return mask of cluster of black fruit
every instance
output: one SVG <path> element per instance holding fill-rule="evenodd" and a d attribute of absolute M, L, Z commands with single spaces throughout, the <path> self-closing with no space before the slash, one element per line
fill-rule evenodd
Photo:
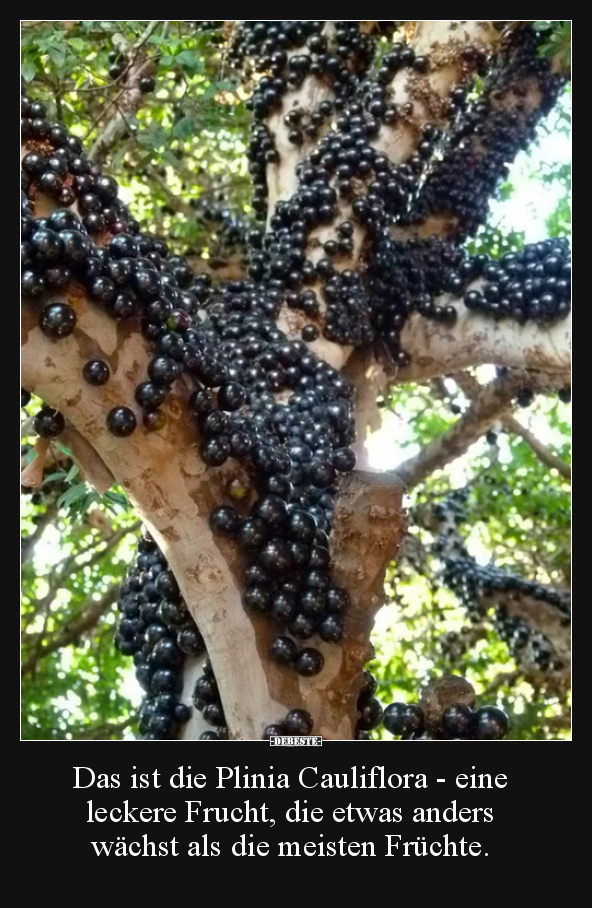
<path fill-rule="evenodd" d="M 520 324 L 530 319 L 540 323 L 551 322 L 568 314 L 571 307 L 571 253 L 568 241 L 562 237 L 528 245 L 520 252 L 506 253 L 497 261 L 484 261 L 485 257 L 477 256 L 470 260 L 474 270 L 473 279 L 482 279 L 483 283 L 466 292 L 464 299 L 465 305 L 471 310 L 498 318 L 511 317 Z M 452 290 L 457 285 L 457 274 L 447 275 L 447 282 Z"/>
<path fill-rule="evenodd" d="M 209 659 L 206 658 L 203 668 L 203 673 L 197 678 L 193 693 L 193 704 L 201 713 L 206 722 L 215 727 L 211 730 L 206 730 L 200 734 L 199 740 L 228 740 L 228 732 L 224 712 L 216 680 Z"/>
<path fill-rule="evenodd" d="M 191 715 L 191 709 L 183 700 L 183 669 L 186 657 L 203 657 L 206 653 L 205 644 L 181 596 L 173 574 L 168 567 L 166 560 L 149 534 L 145 532 L 139 540 L 136 562 L 128 572 L 119 594 L 118 609 L 120 613 L 115 641 L 122 655 L 133 656 L 136 677 L 145 694 L 138 716 L 138 729 L 141 740 L 174 739 Z M 198 740 L 228 740 L 228 730 L 218 687 L 209 659 L 206 654 L 201 673 L 197 679 L 192 694 L 193 704 L 212 728 L 201 733 Z M 270 735 L 309 735 L 313 729 L 313 720 L 306 711 L 296 709 L 289 712 L 283 720 L 265 729 L 263 738 L 268 739 Z"/>
<path fill-rule="evenodd" d="M 159 430 L 165 417 L 160 407 L 175 378 L 188 373 L 196 388 L 188 404 L 201 436 L 201 455 L 207 466 L 220 466 L 231 456 L 251 467 L 257 478 L 246 503 L 235 487 L 227 502 L 211 513 L 212 530 L 235 537 L 247 556 L 244 599 L 246 607 L 269 612 L 298 639 L 309 639 L 316 631 L 323 639 L 335 642 L 341 637 L 347 594 L 330 581 L 328 541 L 337 476 L 352 469 L 355 461 L 349 446 L 353 438 L 350 384 L 309 350 L 303 341 L 290 341 L 274 324 L 283 297 L 279 287 L 244 281 L 230 282 L 214 294 L 207 277 L 194 275 L 183 260 L 169 256 L 166 245 L 143 235 L 116 198 L 117 184 L 94 168 L 60 131 L 40 116 L 44 111 L 24 98 L 23 113 L 28 121 L 32 112 L 48 127 L 33 130 L 46 140 L 25 156 L 27 190 L 33 200 L 39 188 L 36 182 L 53 160 L 48 148 L 54 141 L 70 180 L 72 163 L 86 174 L 83 188 L 73 181 L 83 207 L 102 219 L 103 247 L 94 244 L 87 215 L 81 223 L 71 210 L 59 209 L 46 218 L 34 218 L 28 198 L 23 203 L 23 288 L 28 298 L 37 299 L 47 290 L 78 279 L 91 297 L 116 319 L 139 317 L 142 331 L 154 344 L 156 354 L 147 367 L 149 379 L 138 386 L 135 399 L 144 411 L 144 426 Z M 54 340 L 68 336 L 76 327 L 75 310 L 61 297 L 46 298 L 39 317 L 42 330 Z M 106 425 L 114 435 L 127 436 L 136 429 L 136 413 L 123 403 L 109 412 Z M 323 665 L 319 652 L 309 647 L 302 657 L 290 659 L 301 673 L 311 675 Z M 103 361 L 92 361 L 83 367 L 84 379 L 97 385 L 109 380 L 110 368 Z M 54 435 L 63 422 L 55 412 L 47 412 L 43 432 Z M 293 393 L 287 403 L 278 403 L 274 393 L 288 388 Z M 207 310 L 204 322 L 195 317 L 199 306 Z M 29 137 L 33 127 L 23 130 Z"/>
<path fill-rule="evenodd" d="M 420 705 L 396 702 L 384 708 L 383 723 L 386 730 L 402 740 L 502 740 L 508 735 L 510 724 L 507 715 L 497 707 L 489 705 L 476 710 L 464 703 L 456 703 L 448 706 L 439 717 L 433 718 L 428 722 Z"/>
<path fill-rule="evenodd" d="M 258 82 L 251 102 L 256 119 L 249 149 L 250 167 L 255 183 L 254 207 L 264 216 L 266 209 L 266 165 L 280 160 L 273 139 L 262 119 L 281 105 L 285 92 L 298 87 L 308 74 L 329 82 L 336 99 L 320 101 L 317 109 L 308 112 L 294 105 L 285 115 L 283 123 L 289 141 L 298 146 L 310 140 L 312 150 L 297 169 L 298 189 L 292 198 L 278 203 L 270 220 L 271 229 L 251 255 L 250 276 L 287 288 L 287 304 L 315 320 L 321 310 L 321 300 L 313 289 L 303 290 L 303 285 L 322 283 L 325 336 L 332 340 L 353 345 L 369 344 L 382 329 L 379 305 L 371 303 L 374 289 L 368 279 L 381 270 L 380 255 L 375 255 L 366 275 L 336 266 L 339 258 L 352 257 L 355 222 L 365 225 L 373 236 L 380 237 L 404 210 L 440 132 L 432 125 L 425 126 L 418 149 L 408 161 L 397 166 L 372 145 L 382 126 L 411 114 L 406 104 L 400 110 L 390 97 L 387 85 L 399 68 L 408 67 L 425 73 L 430 62 L 403 44 L 394 44 L 375 73 L 369 73 L 373 40 L 360 32 L 357 22 L 336 22 L 336 34 L 329 40 L 323 32 L 324 22 L 246 22 L 238 31 L 233 52 L 235 59 L 264 74 Z M 340 197 L 350 203 L 355 221 L 337 223 L 334 237 L 327 236 L 323 245 L 324 256 L 315 263 L 305 256 L 310 231 L 335 221 Z M 334 114 L 336 127 L 318 140 L 320 128 Z M 314 324 L 305 328 L 311 340 L 318 329 Z"/>
<path fill-rule="evenodd" d="M 431 739 L 429 740 L 456 739 L 498 740 L 507 736 L 509 729 L 509 719 L 503 711 L 493 706 L 485 706 L 474 712 L 474 701 L 469 706 L 465 703 L 454 703 L 444 710 L 441 715 L 434 716 L 431 709 L 427 718 L 420 705 L 397 702 L 391 704 L 384 709 L 376 696 L 377 681 L 370 671 L 364 670 L 363 681 L 357 704 L 358 719 L 356 729 L 356 740 L 372 740 L 371 731 L 382 724 L 388 732 L 405 740 Z"/>
<path fill-rule="evenodd" d="M 133 657 L 137 681 L 146 693 L 139 712 L 138 723 L 141 740 L 169 739 L 176 737 L 180 727 L 190 719 L 190 709 L 181 699 L 183 687 L 183 666 L 186 656 L 199 656 L 206 652 L 204 642 L 181 597 L 175 578 L 153 539 L 146 533 L 139 540 L 136 562 L 128 573 L 120 591 L 118 602 L 119 618 L 115 640 L 118 650 L 124 655 Z"/>
<path fill-rule="evenodd" d="M 561 614 L 561 620 L 570 623 L 570 601 L 565 594 L 539 583 L 510 573 L 493 565 L 480 565 L 470 556 L 458 531 L 460 526 L 466 519 L 466 504 L 468 489 L 456 490 L 432 508 L 434 518 L 441 524 L 441 532 L 432 545 L 431 551 L 443 559 L 442 582 L 453 591 L 458 600 L 467 609 L 467 615 L 472 622 L 479 622 L 484 616 L 484 601 L 493 602 L 495 610 L 493 619 L 495 628 L 508 645 L 516 660 L 523 664 L 532 665 L 542 671 L 561 671 L 565 666 L 555 653 L 551 642 L 540 632 L 530 627 L 526 621 L 511 614 L 504 602 L 506 598 L 525 596 L 554 606 Z"/>
<path fill-rule="evenodd" d="M 373 674 L 368 670 L 364 670 L 362 683 L 357 702 L 357 711 L 356 740 L 372 740 L 370 732 L 381 724 L 383 717 L 383 711 L 382 706 L 379 700 L 375 695 L 378 687 L 377 681 Z"/>
<path fill-rule="evenodd" d="M 199 736 L 199 740 L 228 740 L 228 732 L 224 712 L 216 680 L 209 659 L 206 659 L 202 674 L 196 681 L 193 697 L 195 707 L 200 710 L 205 720 L 217 728 L 205 731 Z M 273 736 L 293 736 L 310 735 L 313 729 L 313 720 L 309 713 L 300 709 L 294 709 L 289 711 L 283 719 L 266 727 L 263 733 L 262 740 L 268 740 Z"/>
<path fill-rule="evenodd" d="M 552 644 L 542 633 L 531 628 L 526 621 L 510 613 L 504 602 L 504 597 L 525 596 L 554 605 L 562 614 L 561 620 L 569 624 L 569 603 L 560 593 L 545 586 L 508 573 L 495 567 L 478 565 L 472 558 L 458 558 L 450 557 L 445 559 L 444 581 L 465 607 L 470 620 L 477 621 L 483 617 L 482 598 L 495 597 L 494 625 L 501 638 L 505 640 L 517 661 L 534 666 L 542 671 L 560 671 L 565 667 L 563 662 L 555 656 Z"/>
<path fill-rule="evenodd" d="M 451 229 L 457 238 L 471 236 L 487 219 L 490 199 L 503 179 L 507 177 L 510 163 L 521 149 L 526 148 L 534 136 L 537 123 L 551 108 L 565 82 L 562 76 L 552 73 L 548 63 L 540 53 L 540 38 L 532 28 L 514 28 L 502 42 L 502 46 L 485 76 L 483 87 L 474 100 L 469 100 L 470 84 L 456 87 L 450 96 L 455 115 L 442 150 L 442 158 L 431 163 L 429 171 L 411 206 L 408 222 L 418 222 L 431 215 L 445 215 L 449 220 Z"/>
<path fill-rule="evenodd" d="M 452 302 L 437 300 L 445 291 L 464 298 L 468 307 L 495 318 L 510 315 L 520 322 L 530 318 L 543 323 L 564 316 L 569 310 L 569 251 L 560 243 L 527 248 L 523 261 L 497 263 L 485 256 L 468 257 L 449 243 L 431 239 L 404 244 L 393 241 L 388 230 L 394 224 L 408 224 L 423 172 L 442 136 L 432 124 L 425 125 L 416 150 L 406 162 L 395 165 L 372 145 L 382 127 L 411 116 L 413 105 L 396 106 L 388 86 L 397 70 L 406 66 L 420 73 L 428 71 L 431 63 L 403 44 L 393 44 L 376 71 L 368 68 L 370 39 L 364 35 L 354 42 L 355 23 L 337 23 L 337 35 L 331 42 L 322 32 L 322 23 L 251 22 L 238 29 L 233 56 L 262 75 L 251 100 L 256 119 L 249 149 L 250 165 L 255 184 L 255 209 L 266 215 L 266 166 L 280 159 L 263 118 L 279 107 L 287 90 L 298 87 L 306 74 L 331 81 L 335 100 L 323 100 L 313 112 L 294 106 L 283 117 L 288 139 L 299 146 L 310 139 L 312 150 L 297 169 L 298 187 L 292 198 L 278 203 L 268 225 L 272 228 L 251 253 L 250 276 L 287 288 L 287 303 L 315 321 L 324 303 L 323 334 L 331 340 L 358 346 L 380 339 L 398 365 L 407 365 L 409 356 L 400 347 L 400 332 L 411 311 L 453 325 L 458 313 Z M 339 258 L 351 256 L 355 224 L 363 224 L 373 243 L 370 266 L 361 273 L 339 267 Z M 323 257 L 314 263 L 305 255 L 310 231 L 334 223 L 340 198 L 351 206 L 353 220 L 336 224 L 335 236 L 324 234 Z M 486 60 L 479 49 L 471 47 L 464 52 L 467 74 L 482 72 Z M 322 124 L 334 113 L 334 128 L 318 139 Z M 320 292 L 302 287 L 309 283 L 323 286 Z M 307 326 L 308 339 L 314 339 L 316 326 Z M 522 73 L 519 65 L 514 62 L 512 72 Z M 556 257 L 562 261 L 556 274 Z"/>
<path fill-rule="evenodd" d="M 253 112 L 255 123 L 249 147 L 250 171 L 254 186 L 253 206 L 259 217 L 264 218 L 267 206 L 266 164 L 279 162 L 279 156 L 272 134 L 262 121 L 281 105 L 282 99 L 288 90 L 298 88 L 307 76 L 326 79 L 330 82 L 339 104 L 343 97 L 353 94 L 359 82 L 360 76 L 371 60 L 373 41 L 360 31 L 358 23 L 353 21 L 339 21 L 335 23 L 336 28 L 334 46 L 330 48 L 324 32 L 325 21 L 292 20 L 287 21 L 244 21 L 236 30 L 229 53 L 230 60 L 247 72 L 262 74 L 247 105 Z M 302 145 L 306 138 L 312 142 L 319 135 L 319 128 L 334 109 L 332 104 L 323 103 L 316 111 L 307 112 L 306 124 L 297 110 L 292 111 L 293 118 L 286 123 L 288 141 L 297 146 Z"/>

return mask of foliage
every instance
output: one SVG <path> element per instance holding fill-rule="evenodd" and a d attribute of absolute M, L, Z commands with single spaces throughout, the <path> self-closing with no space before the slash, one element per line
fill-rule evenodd
<path fill-rule="evenodd" d="M 133 720 L 133 705 L 130 701 L 129 666 L 114 649 L 113 638 L 116 611 L 113 600 L 96 623 L 67 646 L 45 655 L 44 650 L 94 603 L 121 582 L 130 559 L 137 523 L 131 512 L 115 517 L 103 508 L 94 506 L 84 518 L 59 511 L 22 567 L 23 665 L 32 667 L 24 673 L 22 688 L 22 738 L 67 738 L 93 735 L 110 725 L 118 726 L 118 737 Z M 22 512 L 22 533 L 25 540 L 29 539 L 55 498 L 36 504 L 26 497 Z M 98 523 L 97 511 L 105 518 Z"/>
<path fill-rule="evenodd" d="M 234 217 L 249 217 L 249 188 L 245 157 L 248 123 L 243 94 L 224 65 L 213 31 L 200 29 L 200 22 L 160 22 L 156 31 L 148 37 L 145 47 L 155 70 L 156 90 L 144 96 L 139 113 L 126 117 L 127 133 L 109 155 L 108 166 L 125 188 L 124 200 L 131 203 L 144 228 L 165 236 L 183 252 L 210 255 L 216 252 L 218 223 L 203 216 L 212 206 L 228 208 Z M 48 22 L 23 30 L 23 77 L 34 84 L 35 95 L 91 148 L 110 118 L 117 113 L 123 78 L 109 79 L 109 54 L 136 45 L 150 23 L 137 21 L 81 21 L 67 32 L 57 23 Z"/>
<path fill-rule="evenodd" d="M 546 691 L 519 673 L 507 645 L 498 637 L 491 614 L 476 628 L 467 623 L 466 614 L 454 597 L 433 575 L 424 576 L 402 558 L 391 566 L 387 579 L 388 604 L 379 615 L 374 637 L 376 656 L 372 669 L 379 678 L 379 696 L 385 704 L 398 699 L 414 699 L 422 685 L 451 672 L 464 675 L 473 685 L 482 702 L 495 703 L 515 716 L 512 736 L 517 739 L 557 738 L 562 732 L 558 720 L 568 709 L 568 696 Z M 451 466 L 433 474 L 414 491 L 409 501 L 410 509 L 431 506 L 455 488 L 470 488 L 467 506 L 467 548 L 480 564 L 494 563 L 512 573 L 561 589 L 569 589 L 571 573 L 570 538 L 570 486 L 541 462 L 525 442 L 502 431 L 501 426 L 488 439 L 483 438 Z M 430 408 L 430 387 L 399 386 L 387 403 L 395 415 L 407 414 L 405 437 L 399 441 L 402 460 L 435 437 L 454 421 L 449 409 L 462 413 L 469 403 L 453 381 L 447 378 L 444 401 L 433 388 Z M 570 406 L 539 395 L 531 407 L 516 414 L 521 422 L 547 441 L 552 452 L 570 463 L 569 426 Z M 411 523 L 411 534 L 424 543 L 431 537 Z M 445 645 L 458 635 L 465 642 L 459 647 Z"/>
<path fill-rule="evenodd" d="M 542 38 L 540 49 L 541 56 L 548 58 L 552 58 L 557 57 L 561 65 L 567 68 L 571 67 L 571 20 L 539 20 L 534 22 L 534 27 L 540 34 Z"/>

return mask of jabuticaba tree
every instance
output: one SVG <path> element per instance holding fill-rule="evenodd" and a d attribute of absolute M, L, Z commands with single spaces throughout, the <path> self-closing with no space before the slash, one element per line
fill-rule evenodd
<path fill-rule="evenodd" d="M 301 21 L 222 23 L 228 64 L 251 92 L 252 129 L 248 153 L 258 227 L 248 232 L 248 269 L 243 279 L 215 281 L 146 233 L 118 197 L 118 184 L 65 128 L 30 94 L 22 95 L 22 385 L 45 401 L 34 425 L 42 440 L 57 437 L 64 428 L 83 473 L 101 491 L 118 482 L 146 527 L 120 595 L 116 646 L 132 659 L 146 696 L 138 718 L 141 738 L 259 739 L 273 733 L 319 734 L 328 739 L 366 738 L 383 717 L 372 676 L 365 672 L 373 617 L 383 600 L 384 571 L 405 534 L 401 478 L 368 471 L 362 442 L 381 388 L 490 362 L 519 371 L 523 386 L 540 383 L 555 391 L 570 384 L 570 249 L 564 240 L 544 240 L 498 260 L 466 254 L 461 243 L 485 218 L 488 203 L 515 154 L 531 140 L 538 119 L 552 107 L 567 77 L 555 59 L 540 56 L 537 35 L 528 22 L 440 21 L 407 22 Z M 384 711 L 385 729 L 404 737 L 504 738 L 509 719 L 493 706 L 475 711 L 471 686 L 457 678 L 413 704 L 393 704 Z M 114 61 L 132 104 L 154 87 L 149 64 L 135 51 Z M 456 557 L 446 569 L 470 600 L 475 568 Z M 377 55 L 377 38 L 403 26 L 406 38 Z"/>

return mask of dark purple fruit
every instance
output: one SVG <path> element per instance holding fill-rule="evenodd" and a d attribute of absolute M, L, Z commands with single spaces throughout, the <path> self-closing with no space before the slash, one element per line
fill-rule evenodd
<path fill-rule="evenodd" d="M 379 701 L 371 695 L 364 694 L 359 697 L 357 706 L 358 710 L 358 718 L 357 729 L 367 731 L 371 730 L 379 725 L 383 714 L 382 707 Z"/>
<path fill-rule="evenodd" d="M 312 731 L 314 723 L 312 717 L 306 710 L 294 709 L 287 714 L 282 724 L 286 735 L 309 735 Z"/>
<path fill-rule="evenodd" d="M 209 517 L 209 526 L 213 533 L 217 535 L 221 535 L 234 536 L 240 527 L 241 519 L 236 510 L 230 506 L 219 506 L 211 511 Z"/>
<path fill-rule="evenodd" d="M 109 431 L 114 435 L 118 437 L 125 437 L 131 435 L 135 429 L 137 424 L 136 416 L 132 410 L 126 407 L 115 407 L 108 413 L 106 422 Z"/>
<path fill-rule="evenodd" d="M 205 644 L 201 635 L 196 627 L 189 625 L 180 629 L 177 635 L 177 646 L 184 654 L 196 656 L 201 655 L 205 650 Z"/>
<path fill-rule="evenodd" d="M 469 706 L 462 704 L 455 704 L 447 708 L 444 712 L 442 718 L 443 727 L 447 737 L 458 739 L 467 738 L 471 737 L 475 715 L 473 711 Z"/>
<path fill-rule="evenodd" d="M 48 439 L 56 437 L 61 434 L 65 426 L 65 421 L 63 416 L 59 411 L 46 407 L 42 407 L 35 417 L 34 422 L 34 429 L 40 437 Z"/>
<path fill-rule="evenodd" d="M 293 663 L 297 655 L 298 651 L 297 646 L 293 640 L 286 636 L 279 636 L 272 642 L 270 649 L 270 656 L 272 660 L 280 664 L 285 665 Z"/>
<path fill-rule="evenodd" d="M 305 677 L 311 677 L 320 673 L 324 665 L 324 658 L 320 652 L 313 648 L 305 648 L 299 653 L 294 662 L 294 667 L 297 673 Z"/>
<path fill-rule="evenodd" d="M 478 740 L 501 740 L 506 737 L 509 731 L 509 721 L 507 715 L 501 710 L 496 707 L 491 706 L 487 706 L 482 708 L 475 713 L 474 724 L 474 737 Z"/>
<path fill-rule="evenodd" d="M 74 330 L 77 321 L 76 314 L 73 308 L 66 303 L 56 302 L 48 305 L 41 311 L 39 322 L 41 329 L 45 335 L 53 339 L 60 339 L 69 336 Z"/>
<path fill-rule="evenodd" d="M 217 396 L 219 409 L 226 411 L 234 411 L 239 409 L 246 402 L 246 393 L 242 385 L 235 382 L 228 382 L 219 388 Z"/>
<path fill-rule="evenodd" d="M 94 386 L 102 386 L 107 382 L 110 376 L 110 371 L 109 367 L 105 361 L 98 359 L 94 359 L 88 361 L 83 368 L 83 377 L 88 383 Z"/>
<path fill-rule="evenodd" d="M 385 729 L 394 735 L 403 735 L 420 732 L 423 728 L 424 721 L 423 712 L 419 706 L 400 702 L 397 702 L 390 705 L 384 710 L 383 721 Z"/>

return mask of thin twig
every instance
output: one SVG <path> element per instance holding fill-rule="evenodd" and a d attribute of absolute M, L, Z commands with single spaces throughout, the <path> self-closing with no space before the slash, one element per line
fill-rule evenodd
<path fill-rule="evenodd" d="M 124 83 L 117 95 L 111 100 L 95 119 L 89 128 L 85 140 L 104 118 L 114 105 L 117 107 L 120 100 L 125 93 L 130 90 L 127 80 L 135 65 L 140 51 L 156 28 L 161 20 L 153 20 L 130 50 L 130 59 L 124 70 L 116 82 L 122 80 Z M 95 142 L 89 154 L 91 160 L 97 157 L 99 151 L 104 151 L 103 147 L 106 134 L 111 131 L 113 121 L 109 121 L 104 129 Z"/>
<path fill-rule="evenodd" d="M 102 616 L 108 611 L 116 600 L 119 592 L 120 584 L 115 582 L 105 593 L 101 599 L 87 601 L 76 616 L 54 636 L 46 639 L 42 644 L 42 640 L 37 641 L 34 652 L 21 666 L 21 676 L 35 673 L 38 663 L 52 653 L 69 645 L 81 637 L 80 636 L 94 627 Z"/>
<path fill-rule="evenodd" d="M 524 440 L 539 459 L 547 466 L 556 470 L 567 482 L 571 483 L 571 466 L 564 461 L 545 446 L 529 429 L 525 427 L 516 419 L 513 416 L 509 415 L 503 418 L 502 422 L 505 428 L 513 434 L 518 436 Z"/>

